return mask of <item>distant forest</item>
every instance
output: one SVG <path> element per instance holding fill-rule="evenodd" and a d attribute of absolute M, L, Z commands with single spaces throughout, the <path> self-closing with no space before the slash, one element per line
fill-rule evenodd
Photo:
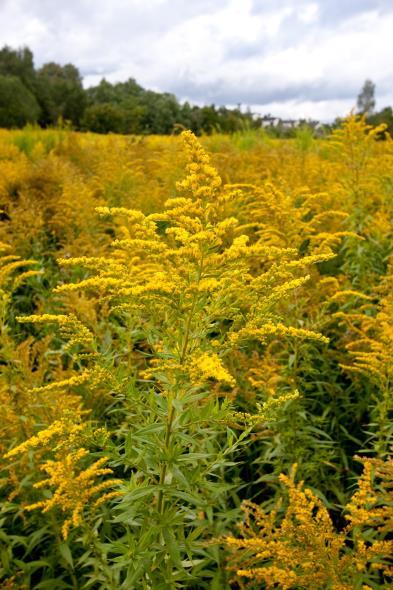
<path fill-rule="evenodd" d="M 37 124 L 44 128 L 58 125 L 60 121 L 67 123 L 74 129 L 99 133 L 148 134 L 170 134 L 182 129 L 190 129 L 197 135 L 215 132 L 230 133 L 246 129 L 261 128 L 262 118 L 254 116 L 251 111 L 243 112 L 238 108 L 232 109 L 222 106 L 198 106 L 180 102 L 173 94 L 146 90 L 131 78 L 124 82 L 112 84 L 104 79 L 96 86 L 84 89 L 82 83 L 82 77 L 77 67 L 71 64 L 61 65 L 50 61 L 36 70 L 32 51 L 26 47 L 15 50 L 5 45 L 0 51 L 0 127 L 17 128 L 30 124 Z M 386 122 L 389 130 L 393 132 L 393 110 L 389 107 L 368 117 L 371 123 Z M 288 131 L 276 129 L 271 131 L 278 135 L 282 132 L 287 135 Z"/>
<path fill-rule="evenodd" d="M 112 84 L 104 79 L 95 87 L 84 89 L 82 83 L 82 77 L 77 67 L 71 64 L 61 65 L 53 62 L 47 63 L 36 70 L 32 51 L 27 47 L 15 50 L 5 45 L 0 51 L 0 127 L 13 128 L 22 127 L 27 124 L 38 124 L 42 127 L 55 126 L 61 120 L 69 122 L 74 129 L 91 131 L 99 133 L 170 134 L 178 128 L 187 128 L 198 134 L 219 131 L 230 133 L 246 128 L 259 127 L 260 123 L 253 116 L 251 112 L 243 113 L 238 109 L 230 109 L 213 105 L 200 107 L 187 103 L 181 104 L 173 94 L 156 92 L 145 89 L 131 78 L 125 82 Z"/>

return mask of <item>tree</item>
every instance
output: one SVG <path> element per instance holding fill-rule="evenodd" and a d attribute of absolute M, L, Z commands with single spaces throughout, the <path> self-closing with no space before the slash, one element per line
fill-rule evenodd
<path fill-rule="evenodd" d="M 56 124 L 59 118 L 71 121 L 74 125 L 79 126 L 86 104 L 86 96 L 82 84 L 82 79 L 77 68 L 71 64 L 62 65 L 51 62 L 42 66 L 37 73 L 37 78 L 39 98 L 43 113 L 42 122 L 43 125 L 51 125 Z"/>
<path fill-rule="evenodd" d="M 0 75 L 5 76 L 13 76 L 18 78 L 23 82 L 24 86 L 34 93 L 35 89 L 35 78 L 36 76 L 34 68 L 33 57 L 31 50 L 26 47 L 16 50 L 14 50 L 7 46 L 4 46 L 0 51 Z"/>
<path fill-rule="evenodd" d="M 373 113 L 375 106 L 375 84 L 371 80 L 367 79 L 364 83 L 363 87 L 357 98 L 357 105 L 359 113 L 364 114 L 366 113 L 371 114 Z"/>
<path fill-rule="evenodd" d="M 169 93 L 159 93 L 151 91 L 145 91 L 143 97 L 140 102 L 145 108 L 144 115 L 141 121 L 142 129 L 144 133 L 163 134 L 171 134 L 177 124 L 181 123 L 180 106 L 175 96 Z"/>
<path fill-rule="evenodd" d="M 8 76 L 0 75 L 0 127 L 6 127 L 10 128 L 23 126 L 27 123 L 33 123 L 37 122 L 40 112 L 39 106 L 35 97 L 17 76 Z"/>
<path fill-rule="evenodd" d="M 97 103 L 86 108 L 82 122 L 82 127 L 87 130 L 97 133 L 101 133 L 105 134 L 110 132 L 119 133 L 124 133 L 126 113 L 115 104 L 107 103 Z"/>

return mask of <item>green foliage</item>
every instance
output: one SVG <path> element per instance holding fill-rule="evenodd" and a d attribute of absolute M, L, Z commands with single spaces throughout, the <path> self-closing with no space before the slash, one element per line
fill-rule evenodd
<path fill-rule="evenodd" d="M 22 80 L 14 76 L 9 76 L 0 75 L 0 126 L 13 128 L 16 127 L 21 127 L 29 123 L 37 122 L 40 114 L 40 109 L 36 99 L 29 89 L 23 84 Z"/>
<path fill-rule="evenodd" d="M 60 65 L 50 61 L 37 70 L 34 69 L 32 53 L 27 47 L 16 51 L 6 46 L 0 52 L 0 75 L 7 78 L 7 82 L 1 82 L 4 87 L 2 94 L 3 106 L 0 126 L 9 127 L 21 127 L 27 122 L 37 122 L 44 127 L 58 125 L 60 121 L 70 121 L 74 128 L 101 133 L 144 134 L 172 134 L 178 129 L 190 129 L 198 135 L 218 131 L 226 133 L 233 133 L 245 128 L 259 127 L 259 123 L 250 112 L 243 113 L 238 109 L 217 108 L 213 105 L 201 107 L 190 106 L 187 102 L 182 106 L 174 95 L 146 90 L 131 78 L 125 82 L 112 84 L 104 79 L 95 87 L 83 89 L 81 76 L 77 68 L 72 64 Z M 25 88 L 23 95 L 21 85 L 17 88 L 8 78 L 16 78 Z M 17 98 L 17 105 L 13 107 L 10 87 Z"/>
<path fill-rule="evenodd" d="M 30 49 L 26 47 L 16 50 L 14 50 L 7 46 L 4 46 L 0 51 L 0 76 L 11 76 L 19 78 L 22 82 L 30 91 L 34 93 L 35 83 L 35 73 L 33 59 L 33 55 Z"/>
<path fill-rule="evenodd" d="M 52 129 L 47 131 L 43 137 L 42 133 L 38 125 L 28 125 L 22 130 L 15 132 L 11 139 L 12 143 L 18 147 L 18 149 L 29 157 L 33 157 L 34 153 L 34 148 L 38 145 L 43 146 L 45 155 L 49 153 L 62 143 L 65 139 L 65 135 L 61 128 Z"/>
<path fill-rule="evenodd" d="M 42 114 L 41 121 L 44 126 L 56 124 L 59 119 L 68 120 L 72 122 L 75 126 L 79 126 L 80 121 L 84 111 L 86 100 L 81 78 L 78 69 L 70 63 L 62 66 L 52 62 L 44 65 L 37 71 L 37 79 L 38 97 L 42 110 Z"/>
<path fill-rule="evenodd" d="M 85 111 L 82 121 L 82 125 L 84 128 L 96 133 L 104 133 L 104 134 L 112 132 L 119 133 L 125 133 L 126 115 L 125 111 L 121 108 L 111 103 L 99 103 L 88 106 Z"/>
<path fill-rule="evenodd" d="M 309 127 L 311 126 L 303 125 L 296 129 L 295 133 L 295 137 L 296 145 L 300 152 L 306 152 L 310 150 L 313 144 L 314 135 L 313 130 Z"/>

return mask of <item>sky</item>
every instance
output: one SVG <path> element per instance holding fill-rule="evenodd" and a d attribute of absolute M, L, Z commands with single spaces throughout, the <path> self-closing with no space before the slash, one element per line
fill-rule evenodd
<path fill-rule="evenodd" d="M 250 107 L 253 112 L 289 118 L 310 118 L 327 121 L 346 114 L 355 106 L 357 94 L 368 77 L 376 84 L 377 109 L 393 105 L 393 0 L 55 0 L 0 0 L 0 46 L 7 44 L 14 48 L 26 45 L 33 51 L 36 67 L 50 61 L 75 64 L 83 75 L 85 87 L 97 84 L 103 77 L 112 82 L 123 81 L 131 77 L 146 88 L 173 93 L 182 101 L 187 100 L 192 103 Z"/>

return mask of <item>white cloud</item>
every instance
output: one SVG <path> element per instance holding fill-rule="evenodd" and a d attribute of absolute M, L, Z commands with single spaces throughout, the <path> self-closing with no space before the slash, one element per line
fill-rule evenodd
<path fill-rule="evenodd" d="M 258 111 L 292 117 L 303 116 L 330 119 L 342 114 L 352 107 L 364 79 L 370 77 L 376 84 L 380 107 L 393 102 L 393 64 L 391 46 L 391 32 L 393 28 L 393 5 L 389 0 L 194 0 L 70 0 L 62 4 L 50 0 L 0 0 L 0 40 L 12 46 L 28 45 L 33 51 L 38 65 L 51 60 L 63 63 L 72 62 L 82 71 L 86 85 L 96 84 L 103 75 L 112 82 L 134 77 L 142 85 L 159 90 L 175 92 L 180 98 L 200 103 L 237 104 L 259 105 Z"/>
<path fill-rule="evenodd" d="M 318 18 L 318 14 L 319 10 L 318 4 L 313 2 L 302 6 L 298 14 L 299 20 L 307 24 L 310 24 L 316 22 Z"/>
<path fill-rule="evenodd" d="M 262 105 L 252 105 L 253 111 L 260 114 L 269 113 L 285 119 L 310 119 L 324 121 L 349 114 L 355 106 L 355 100 L 334 100 L 311 101 L 309 100 L 299 101 L 293 100 L 274 102 Z"/>

